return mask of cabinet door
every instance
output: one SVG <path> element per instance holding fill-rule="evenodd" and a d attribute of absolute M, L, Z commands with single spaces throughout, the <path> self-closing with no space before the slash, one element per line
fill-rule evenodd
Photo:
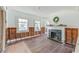
<path fill-rule="evenodd" d="M 78 35 L 78 29 L 76 28 L 66 28 L 65 32 L 66 42 L 66 43 L 71 44 L 75 46 L 77 41 Z"/>
<path fill-rule="evenodd" d="M 67 28 L 66 27 L 65 32 L 66 43 L 71 44 L 72 40 L 72 29 L 68 28 Z"/>
<path fill-rule="evenodd" d="M 73 34 L 73 45 L 76 45 L 77 40 L 78 36 L 78 29 L 74 29 L 72 30 Z"/>
<path fill-rule="evenodd" d="M 16 37 L 16 28 L 10 28 L 10 39 L 15 39 Z"/>

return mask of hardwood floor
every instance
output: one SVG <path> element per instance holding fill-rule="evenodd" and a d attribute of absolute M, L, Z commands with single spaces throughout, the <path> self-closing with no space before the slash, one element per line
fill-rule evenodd
<path fill-rule="evenodd" d="M 31 50 L 32 52 L 41 53 L 73 53 L 71 52 L 75 49 L 73 48 L 69 47 L 66 45 L 64 45 L 60 43 L 53 41 L 49 39 L 47 39 L 46 35 L 41 35 L 40 37 L 34 38 L 27 40 L 24 41 L 28 46 Z"/>
<path fill-rule="evenodd" d="M 30 48 L 29 50 L 28 45 L 27 47 L 23 41 L 22 42 L 18 42 L 14 44 L 10 45 L 7 47 L 6 48 L 5 54 L 6 53 L 31 53 Z"/>
<path fill-rule="evenodd" d="M 5 52 L 8 53 L 6 52 L 11 52 L 13 48 L 13 46 L 14 44 L 14 46 L 19 45 L 16 47 L 14 47 L 16 49 L 13 50 L 16 54 L 19 49 L 19 53 L 20 51 L 24 53 L 25 51 L 25 53 L 29 51 L 27 51 L 29 48 L 30 54 L 31 52 L 34 53 L 73 53 L 71 52 L 75 49 L 70 47 L 69 47 L 66 45 L 64 45 L 60 43 L 53 41 L 49 39 L 47 39 L 46 35 L 42 35 L 40 36 L 35 38 L 29 39 L 24 40 L 11 45 L 9 46 Z M 20 48 L 17 47 L 19 46 Z M 11 49 L 11 47 L 12 47 L 12 48 Z M 23 50 L 24 50 L 24 51 L 23 52 Z"/>

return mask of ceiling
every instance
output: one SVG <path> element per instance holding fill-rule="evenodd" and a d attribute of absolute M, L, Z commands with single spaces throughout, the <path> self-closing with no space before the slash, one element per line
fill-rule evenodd
<path fill-rule="evenodd" d="M 46 17 L 52 14 L 52 13 L 59 12 L 63 10 L 77 10 L 78 12 L 79 8 L 78 6 L 10 6 L 7 8 L 9 8 L 19 11 L 26 13 L 28 13 L 40 16 Z"/>

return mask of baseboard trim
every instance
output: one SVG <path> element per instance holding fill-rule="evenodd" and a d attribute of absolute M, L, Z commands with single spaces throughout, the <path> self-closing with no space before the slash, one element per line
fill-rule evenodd
<path fill-rule="evenodd" d="M 40 34 L 32 36 L 31 36 L 20 38 L 15 39 L 7 40 L 7 44 L 15 42 L 22 40 L 23 40 L 35 37 L 42 35 Z"/>

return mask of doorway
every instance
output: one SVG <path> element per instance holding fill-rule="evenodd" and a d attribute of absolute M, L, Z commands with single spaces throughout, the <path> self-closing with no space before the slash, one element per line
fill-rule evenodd
<path fill-rule="evenodd" d="M 5 27 L 4 22 L 5 24 L 4 20 L 5 18 L 4 14 L 5 12 L 1 6 L 0 7 L 0 52 L 2 52 L 4 48 L 5 44 L 4 45 L 5 41 L 5 36 L 4 31 L 5 33 L 4 29 L 5 31 L 4 25 Z"/>

